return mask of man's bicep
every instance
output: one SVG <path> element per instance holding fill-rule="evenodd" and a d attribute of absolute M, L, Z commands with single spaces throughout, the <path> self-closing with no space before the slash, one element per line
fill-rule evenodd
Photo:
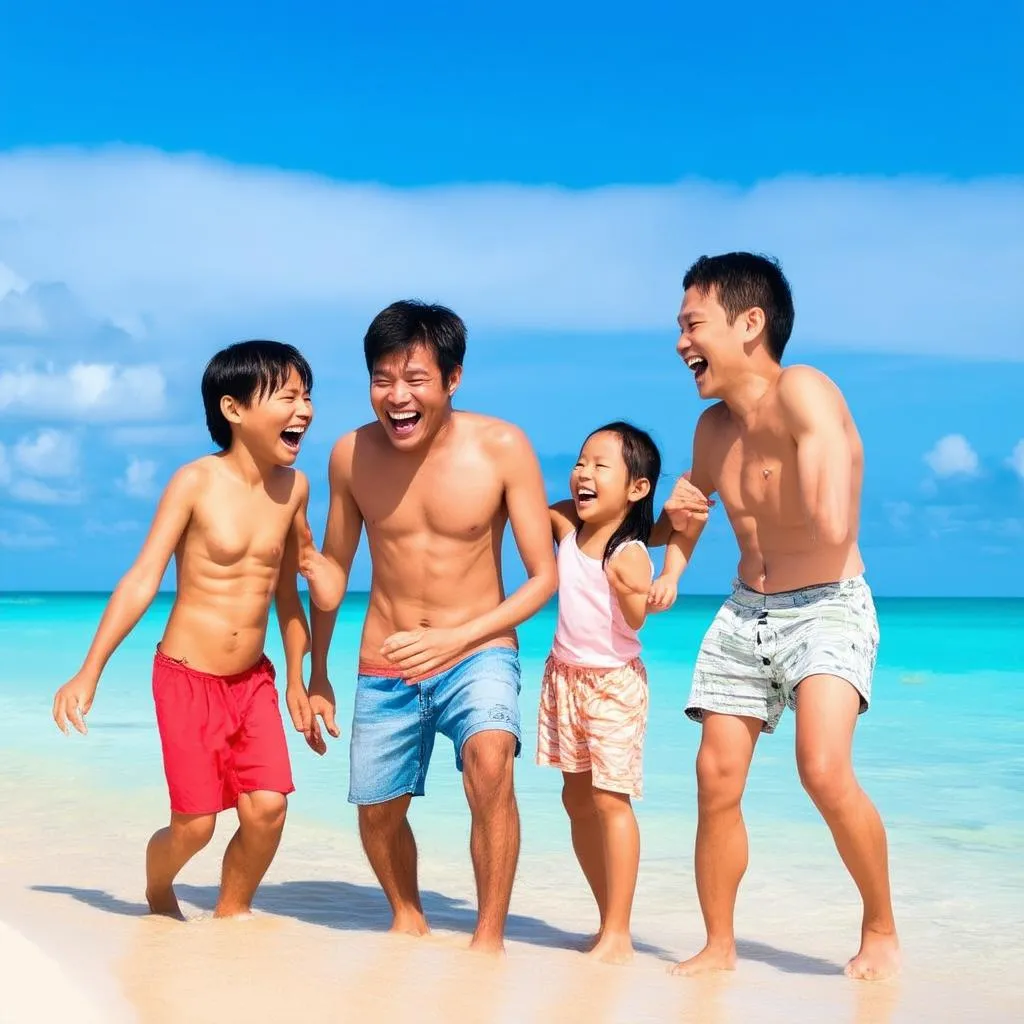
<path fill-rule="evenodd" d="M 509 520 L 522 561 L 531 574 L 549 562 L 553 563 L 551 514 L 548 507 L 540 465 L 529 443 L 522 438 L 505 457 L 505 497 Z"/>

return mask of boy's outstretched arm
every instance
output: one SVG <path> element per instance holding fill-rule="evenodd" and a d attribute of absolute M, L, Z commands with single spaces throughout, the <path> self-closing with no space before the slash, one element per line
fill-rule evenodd
<path fill-rule="evenodd" d="M 304 658 L 310 648 L 310 633 L 305 611 L 298 590 L 297 579 L 299 568 L 298 539 L 296 531 L 291 530 L 285 546 L 275 597 L 275 606 L 281 633 L 286 665 L 286 705 L 296 730 L 302 733 L 311 749 L 319 755 L 327 750 L 318 725 L 311 711 L 303 673 Z"/>
<path fill-rule="evenodd" d="M 344 596 L 347 583 L 347 575 L 336 562 L 317 550 L 307 518 L 309 491 L 308 479 L 302 474 L 297 474 L 301 492 L 292 530 L 297 543 L 297 571 L 306 579 L 312 604 L 324 612 L 335 612 Z"/>
<path fill-rule="evenodd" d="M 107 605 L 83 665 L 73 678 L 57 691 L 53 705 L 53 717 L 58 727 L 67 734 L 69 719 L 72 726 L 84 735 L 87 731 L 84 717 L 90 710 L 101 673 L 115 650 L 137 623 L 152 602 L 171 558 L 188 524 L 201 483 L 201 471 L 192 464 L 176 471 L 161 497 L 149 533 L 135 562 L 120 580 Z"/>

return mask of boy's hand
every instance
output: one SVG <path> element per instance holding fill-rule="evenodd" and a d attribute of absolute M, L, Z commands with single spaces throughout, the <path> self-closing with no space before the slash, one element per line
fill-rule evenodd
<path fill-rule="evenodd" d="M 690 483 L 690 473 L 688 470 L 679 477 L 664 507 L 674 531 L 685 532 L 690 523 L 697 522 L 703 523 L 707 521 L 710 509 L 716 502 L 712 499 L 708 499 L 700 490 Z"/>
<path fill-rule="evenodd" d="M 293 724 L 297 730 L 303 734 L 309 747 L 317 754 L 322 755 L 326 752 L 326 745 L 315 717 L 312 712 L 308 695 L 300 678 L 288 683 L 286 690 L 286 702 Z"/>
<path fill-rule="evenodd" d="M 381 648 L 381 653 L 392 665 L 410 675 L 425 677 L 444 665 L 448 664 L 464 651 L 465 643 L 462 633 L 457 629 L 427 628 L 396 633 L 387 638 Z"/>
<path fill-rule="evenodd" d="M 317 720 L 318 715 L 322 720 L 324 727 L 331 736 L 336 739 L 340 737 L 341 731 L 336 722 L 336 701 L 333 687 L 326 675 L 315 671 L 311 673 L 308 691 L 308 701 L 313 725 L 321 739 L 320 726 Z"/>
<path fill-rule="evenodd" d="M 90 678 L 79 672 L 67 683 L 57 691 L 53 705 L 53 718 L 59 729 L 66 735 L 68 734 L 68 722 L 83 735 L 87 733 L 85 715 L 90 711 L 94 698 L 98 680 Z"/>
<path fill-rule="evenodd" d="M 677 596 L 678 581 L 663 575 L 653 581 L 648 596 L 648 605 L 652 611 L 658 612 L 667 610 L 672 607 L 676 600 Z"/>
<path fill-rule="evenodd" d="M 311 601 L 322 611 L 331 612 L 337 609 L 343 597 L 345 582 L 340 567 L 324 555 L 316 548 L 308 522 L 303 512 L 298 524 L 298 572 L 307 580 Z"/>

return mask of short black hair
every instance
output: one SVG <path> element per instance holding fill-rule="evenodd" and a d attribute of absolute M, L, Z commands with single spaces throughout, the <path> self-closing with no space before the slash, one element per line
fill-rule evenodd
<path fill-rule="evenodd" d="M 765 332 L 768 351 L 776 362 L 780 362 L 792 331 L 795 313 L 790 286 L 777 260 L 767 256 L 745 252 L 732 252 L 716 256 L 701 256 L 688 270 L 683 282 L 684 291 L 694 286 L 701 295 L 707 295 L 714 289 L 719 303 L 725 311 L 730 325 L 740 313 L 757 306 L 763 310 L 766 318 Z"/>
<path fill-rule="evenodd" d="M 441 305 L 424 303 L 416 300 L 402 300 L 389 305 L 374 318 L 364 337 L 364 351 L 368 373 L 372 373 L 379 360 L 395 352 L 407 352 L 418 345 L 423 345 L 433 353 L 441 372 L 443 384 L 447 385 L 456 369 L 462 367 L 466 348 L 466 328 L 461 318 L 450 309 Z"/>
<path fill-rule="evenodd" d="M 216 353 L 209 361 L 203 375 L 201 387 L 207 426 L 212 439 L 219 448 L 226 450 L 231 446 L 232 430 L 220 407 L 221 398 L 229 396 L 246 406 L 282 388 L 292 369 L 297 372 L 306 391 L 312 391 L 313 374 L 307 361 L 295 347 L 281 342 L 262 340 L 250 340 L 234 344 Z"/>

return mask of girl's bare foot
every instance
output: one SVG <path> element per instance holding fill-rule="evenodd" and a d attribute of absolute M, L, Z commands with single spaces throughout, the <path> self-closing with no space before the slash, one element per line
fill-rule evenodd
<path fill-rule="evenodd" d="M 588 954 L 592 958 L 606 964 L 624 964 L 629 962 L 633 959 L 634 951 L 629 933 L 611 933 L 607 932 L 600 935 L 597 942 Z"/>
<path fill-rule="evenodd" d="M 897 974 L 901 967 L 901 957 L 896 932 L 880 932 L 865 928 L 862 933 L 862 942 L 859 952 L 846 966 L 844 974 L 851 979 L 874 981 L 890 978 Z"/>
<path fill-rule="evenodd" d="M 736 969 L 737 957 L 734 942 L 726 944 L 707 945 L 695 956 L 679 963 L 672 968 L 670 974 L 688 976 L 715 971 L 731 971 Z"/>

